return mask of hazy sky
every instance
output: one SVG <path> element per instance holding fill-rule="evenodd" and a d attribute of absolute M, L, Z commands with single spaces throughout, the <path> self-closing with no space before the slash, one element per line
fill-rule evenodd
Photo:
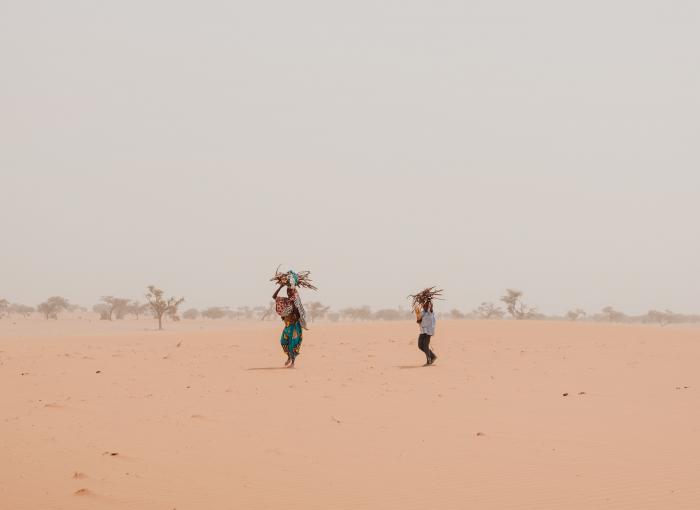
<path fill-rule="evenodd" d="M 405 295 L 433 283 L 446 288 L 444 308 L 473 308 L 484 300 L 497 300 L 505 287 L 519 288 L 546 313 L 581 306 L 593 312 L 608 303 L 634 313 L 657 307 L 700 313 L 700 6 L 695 0 L 357 1 L 64 1 L 0 0 L 0 297 L 33 305 L 55 293 L 89 306 L 106 294 L 138 298 L 150 282 L 187 299 L 189 306 L 265 304 L 274 288 L 268 281 L 276 266 L 311 269 L 321 291 L 304 295 L 337 306 L 367 304 L 378 307 L 406 304 Z"/>

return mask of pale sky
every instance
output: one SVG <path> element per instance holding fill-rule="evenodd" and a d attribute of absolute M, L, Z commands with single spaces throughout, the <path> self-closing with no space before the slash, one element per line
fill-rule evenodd
<path fill-rule="evenodd" d="M 369 304 L 375 308 L 407 304 L 406 295 L 428 285 L 443 286 L 447 299 L 440 308 L 472 309 L 484 300 L 497 300 L 507 286 L 524 290 L 526 301 L 551 314 L 580 306 L 592 313 L 609 304 L 634 314 L 657 308 L 700 313 L 700 3 L 690 0 L 374 1 L 74 1 L 0 0 L 0 297 L 33 305 L 55 293 L 89 307 L 105 294 L 139 298 L 151 282 L 187 299 L 186 306 L 265 304 L 275 288 L 267 281 L 277 266 L 311 270 L 320 290 L 303 297 L 337 306 Z"/>

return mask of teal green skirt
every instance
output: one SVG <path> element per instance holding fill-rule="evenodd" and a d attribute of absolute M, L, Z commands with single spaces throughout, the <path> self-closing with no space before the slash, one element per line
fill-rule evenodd
<path fill-rule="evenodd" d="M 299 354 L 302 341 L 302 329 L 300 321 L 285 326 L 282 333 L 280 341 L 284 352 L 291 358 L 294 359 Z"/>

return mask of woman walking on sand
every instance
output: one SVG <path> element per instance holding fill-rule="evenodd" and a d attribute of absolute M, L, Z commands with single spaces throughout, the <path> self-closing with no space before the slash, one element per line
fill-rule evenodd
<path fill-rule="evenodd" d="M 420 333 L 418 339 L 418 347 L 426 356 L 426 366 L 432 365 L 437 360 L 437 356 L 430 348 L 430 341 L 435 332 L 436 321 L 433 306 L 433 300 L 439 297 L 442 291 L 433 287 L 425 289 L 416 295 L 409 296 L 413 299 L 413 306 L 416 316 L 416 320 L 420 328 Z"/>
<path fill-rule="evenodd" d="M 303 330 L 307 329 L 306 324 L 306 314 L 298 290 L 300 286 L 316 290 L 310 280 L 308 271 L 302 272 L 298 274 L 293 271 L 282 273 L 277 272 L 271 280 L 279 285 L 272 297 L 275 301 L 276 312 L 280 315 L 285 325 L 281 335 L 280 343 L 287 358 L 285 366 L 289 368 L 294 368 L 296 358 L 299 354 L 303 338 Z M 278 297 L 281 289 L 287 286 L 287 297 Z"/>

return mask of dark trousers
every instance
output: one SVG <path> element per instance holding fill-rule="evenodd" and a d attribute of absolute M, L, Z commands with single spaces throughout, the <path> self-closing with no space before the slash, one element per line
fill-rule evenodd
<path fill-rule="evenodd" d="M 435 355 L 432 351 L 429 346 L 431 338 L 431 336 L 426 334 L 420 334 L 418 338 L 418 348 L 425 353 L 428 362 L 431 362 Z"/>

